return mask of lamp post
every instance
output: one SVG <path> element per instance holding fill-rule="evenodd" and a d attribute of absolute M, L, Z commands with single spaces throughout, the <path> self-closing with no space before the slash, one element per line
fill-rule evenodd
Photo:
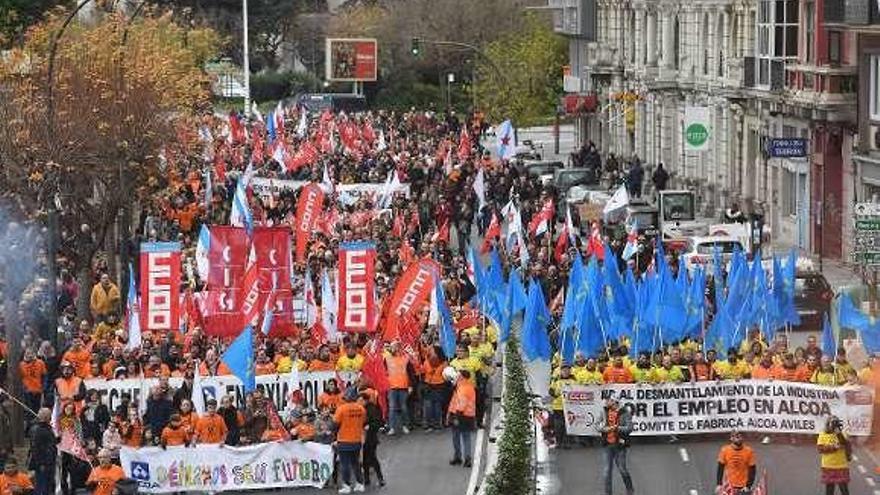
<path fill-rule="evenodd" d="M 246 116 L 250 115 L 251 105 L 250 82 L 249 57 L 248 32 L 248 5 L 247 0 L 242 0 L 243 30 L 243 68 L 245 97 L 244 98 L 244 115 Z"/>

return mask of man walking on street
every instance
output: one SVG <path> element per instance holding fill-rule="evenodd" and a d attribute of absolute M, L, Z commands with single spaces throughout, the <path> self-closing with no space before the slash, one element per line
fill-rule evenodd
<path fill-rule="evenodd" d="M 50 425 L 52 411 L 47 408 L 41 408 L 37 415 L 36 421 L 30 432 L 30 444 L 29 469 L 34 471 L 35 487 L 33 491 L 34 495 L 54 495 L 56 489 L 55 484 L 55 475 L 57 460 L 57 446 L 58 440 Z"/>
<path fill-rule="evenodd" d="M 756 478 L 756 466 L 755 455 L 751 447 L 743 443 L 743 435 L 737 431 L 733 431 L 730 436 L 730 444 L 723 446 L 719 452 L 715 493 L 719 495 L 744 495 L 750 493 Z M 723 484 L 726 479 L 727 487 Z"/>
<path fill-rule="evenodd" d="M 626 457 L 629 444 L 629 436 L 632 431 L 632 415 L 629 407 L 621 407 L 617 399 L 612 397 L 608 401 L 602 415 L 597 425 L 597 429 L 602 436 L 605 447 L 605 461 L 603 474 L 605 489 L 605 495 L 612 495 L 612 484 L 613 466 L 616 464 L 624 483 L 627 495 L 634 495 L 634 490 L 632 480 L 627 468 Z"/>

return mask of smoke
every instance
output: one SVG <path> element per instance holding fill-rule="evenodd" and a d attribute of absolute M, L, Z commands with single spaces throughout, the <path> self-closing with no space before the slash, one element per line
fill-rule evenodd
<path fill-rule="evenodd" d="M 54 277 L 49 277 L 47 264 L 45 227 L 33 220 L 14 214 L 7 208 L 0 206 L 0 295 L 4 304 L 3 323 L 7 332 L 15 332 L 15 335 L 8 334 L 6 339 L 10 342 L 28 328 L 36 330 L 44 337 L 48 335 L 50 326 L 49 317 L 50 311 L 50 281 L 54 283 Z"/>

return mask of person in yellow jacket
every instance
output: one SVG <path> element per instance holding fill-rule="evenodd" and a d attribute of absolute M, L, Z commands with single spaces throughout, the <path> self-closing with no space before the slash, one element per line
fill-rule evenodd
<path fill-rule="evenodd" d="M 575 380 L 578 384 L 589 385 L 600 385 L 604 383 L 602 372 L 598 370 L 596 359 L 591 358 L 587 360 L 586 365 L 573 374 Z"/>
<path fill-rule="evenodd" d="M 352 342 L 349 342 L 345 348 L 345 353 L 338 358 L 336 367 L 337 371 L 344 372 L 353 372 L 360 371 L 364 362 L 364 356 L 358 353 L 356 345 Z"/>
<path fill-rule="evenodd" d="M 815 384 L 827 386 L 835 386 L 846 382 L 839 382 L 837 373 L 832 362 L 830 357 L 822 355 L 819 367 L 815 370 L 810 379 L 810 382 Z"/>
<path fill-rule="evenodd" d="M 637 361 L 630 369 L 635 383 L 651 383 L 652 367 L 649 353 L 643 352 L 638 357 Z"/>
<path fill-rule="evenodd" d="M 673 365 L 671 356 L 667 354 L 662 357 L 661 365 L 652 369 L 650 377 L 650 382 L 655 384 L 662 383 L 680 383 L 684 381 L 684 376 L 680 368 L 680 367 Z"/>
<path fill-rule="evenodd" d="M 568 448 L 570 444 L 570 438 L 566 433 L 565 420 L 563 406 L 563 389 L 567 386 L 578 383 L 572 372 L 572 367 L 568 364 L 562 364 L 560 368 L 560 373 L 559 377 L 553 380 L 550 385 L 549 392 L 552 399 L 551 404 L 552 415 L 551 419 L 555 442 L 557 447 L 564 448 Z"/>
<path fill-rule="evenodd" d="M 462 465 L 467 468 L 472 466 L 472 442 L 471 438 L 476 426 L 476 388 L 471 378 L 471 373 L 467 370 L 461 370 L 455 382 L 455 388 L 449 406 L 447 414 L 447 422 L 452 425 L 454 455 L 449 465 Z"/>
<path fill-rule="evenodd" d="M 119 289 L 110 279 L 108 274 L 102 274 L 98 283 L 93 286 L 90 296 L 90 310 L 95 321 L 99 322 L 103 321 L 109 313 L 114 312 L 120 309 L 119 305 L 121 297 Z"/>
<path fill-rule="evenodd" d="M 482 364 L 480 360 L 470 355 L 470 352 L 467 346 L 459 345 L 456 352 L 456 357 L 450 361 L 449 365 L 452 366 L 455 370 L 460 372 L 466 369 L 473 376 L 482 369 Z"/>
<path fill-rule="evenodd" d="M 493 345 L 484 341 L 483 335 L 480 333 L 476 333 L 471 339 L 471 343 L 468 348 L 469 352 L 469 355 L 475 358 L 481 362 L 481 367 L 480 372 L 483 376 L 487 376 L 491 375 L 493 359 L 495 351 Z"/>
<path fill-rule="evenodd" d="M 735 348 L 731 348 L 728 352 L 728 359 L 723 361 L 716 361 L 713 366 L 716 375 L 719 379 L 726 380 L 737 380 L 750 377 L 751 372 L 751 368 L 745 361 L 740 360 Z"/>

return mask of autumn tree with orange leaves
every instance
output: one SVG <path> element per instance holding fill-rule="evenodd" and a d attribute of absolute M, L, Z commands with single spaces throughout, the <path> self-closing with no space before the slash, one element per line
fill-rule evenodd
<path fill-rule="evenodd" d="M 114 229 L 128 221 L 139 200 L 155 192 L 164 180 L 158 152 L 164 147 L 177 146 L 177 126 L 210 107 L 210 82 L 202 67 L 220 46 L 220 38 L 209 29 L 191 29 L 175 24 L 170 16 L 148 11 L 132 20 L 114 12 L 86 25 L 73 22 L 59 39 L 52 80 L 48 76 L 52 41 L 67 14 L 60 10 L 29 30 L 23 44 L 0 61 L 0 149 L 0 190 L 4 204 L 43 222 L 49 210 L 58 207 L 58 253 L 74 266 L 83 293 L 91 288 L 90 267 L 97 252 L 116 249 Z M 122 239 L 131 237 L 123 231 Z"/>

